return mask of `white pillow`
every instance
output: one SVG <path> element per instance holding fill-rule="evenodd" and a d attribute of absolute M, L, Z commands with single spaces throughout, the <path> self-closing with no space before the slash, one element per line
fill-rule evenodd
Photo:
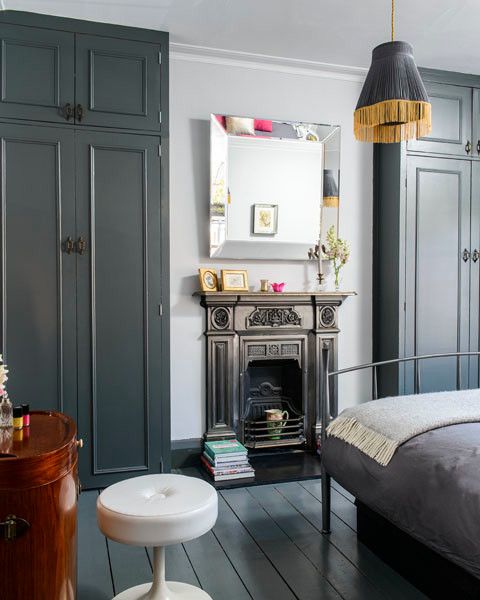
<path fill-rule="evenodd" d="M 255 135 L 254 123 L 254 119 L 252 118 L 233 117 L 227 116 L 226 119 L 227 133 L 232 134 L 237 134 Z"/>

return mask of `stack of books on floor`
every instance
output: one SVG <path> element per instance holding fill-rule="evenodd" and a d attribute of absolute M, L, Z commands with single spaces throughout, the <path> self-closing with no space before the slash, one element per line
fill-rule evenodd
<path fill-rule="evenodd" d="M 237 479 L 253 478 L 255 473 L 249 462 L 246 448 L 235 439 L 205 442 L 203 455 L 201 456 L 202 464 L 215 481 L 225 481 Z"/>

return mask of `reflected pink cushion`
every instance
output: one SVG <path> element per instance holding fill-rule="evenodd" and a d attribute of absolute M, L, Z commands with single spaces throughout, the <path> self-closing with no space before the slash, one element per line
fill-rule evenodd
<path fill-rule="evenodd" d="M 223 127 L 224 129 L 226 126 L 226 120 L 225 116 L 217 114 L 215 114 L 215 116 L 217 120 Z"/>
<path fill-rule="evenodd" d="M 268 132 L 272 132 L 273 125 L 271 120 L 254 119 L 254 126 L 255 130 L 263 131 Z"/>

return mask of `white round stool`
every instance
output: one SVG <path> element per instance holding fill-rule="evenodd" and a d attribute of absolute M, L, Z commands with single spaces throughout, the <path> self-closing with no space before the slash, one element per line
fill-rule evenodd
<path fill-rule="evenodd" d="M 210 596 L 199 588 L 188 584 L 176 582 L 165 582 L 165 546 L 184 542 L 198 537 L 209 531 L 215 524 L 218 512 L 217 492 L 211 485 L 201 479 L 171 474 L 160 474 L 143 476 L 119 482 L 105 489 L 100 495 L 97 501 L 97 517 L 99 528 L 105 536 L 118 542 L 133 545 L 154 547 L 153 572 L 153 582 L 133 587 L 115 596 L 115 600 L 212 600 Z"/>

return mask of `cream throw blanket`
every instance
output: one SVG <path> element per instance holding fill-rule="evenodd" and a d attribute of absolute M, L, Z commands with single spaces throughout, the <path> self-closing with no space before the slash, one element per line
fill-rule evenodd
<path fill-rule="evenodd" d="M 383 466 L 388 465 L 398 447 L 415 436 L 434 429 L 451 425 L 470 422 L 480 422 L 480 389 L 433 393 L 384 398 L 346 409 L 335 419 L 330 424 L 327 429 L 327 436 L 336 437 L 354 446 Z"/>

